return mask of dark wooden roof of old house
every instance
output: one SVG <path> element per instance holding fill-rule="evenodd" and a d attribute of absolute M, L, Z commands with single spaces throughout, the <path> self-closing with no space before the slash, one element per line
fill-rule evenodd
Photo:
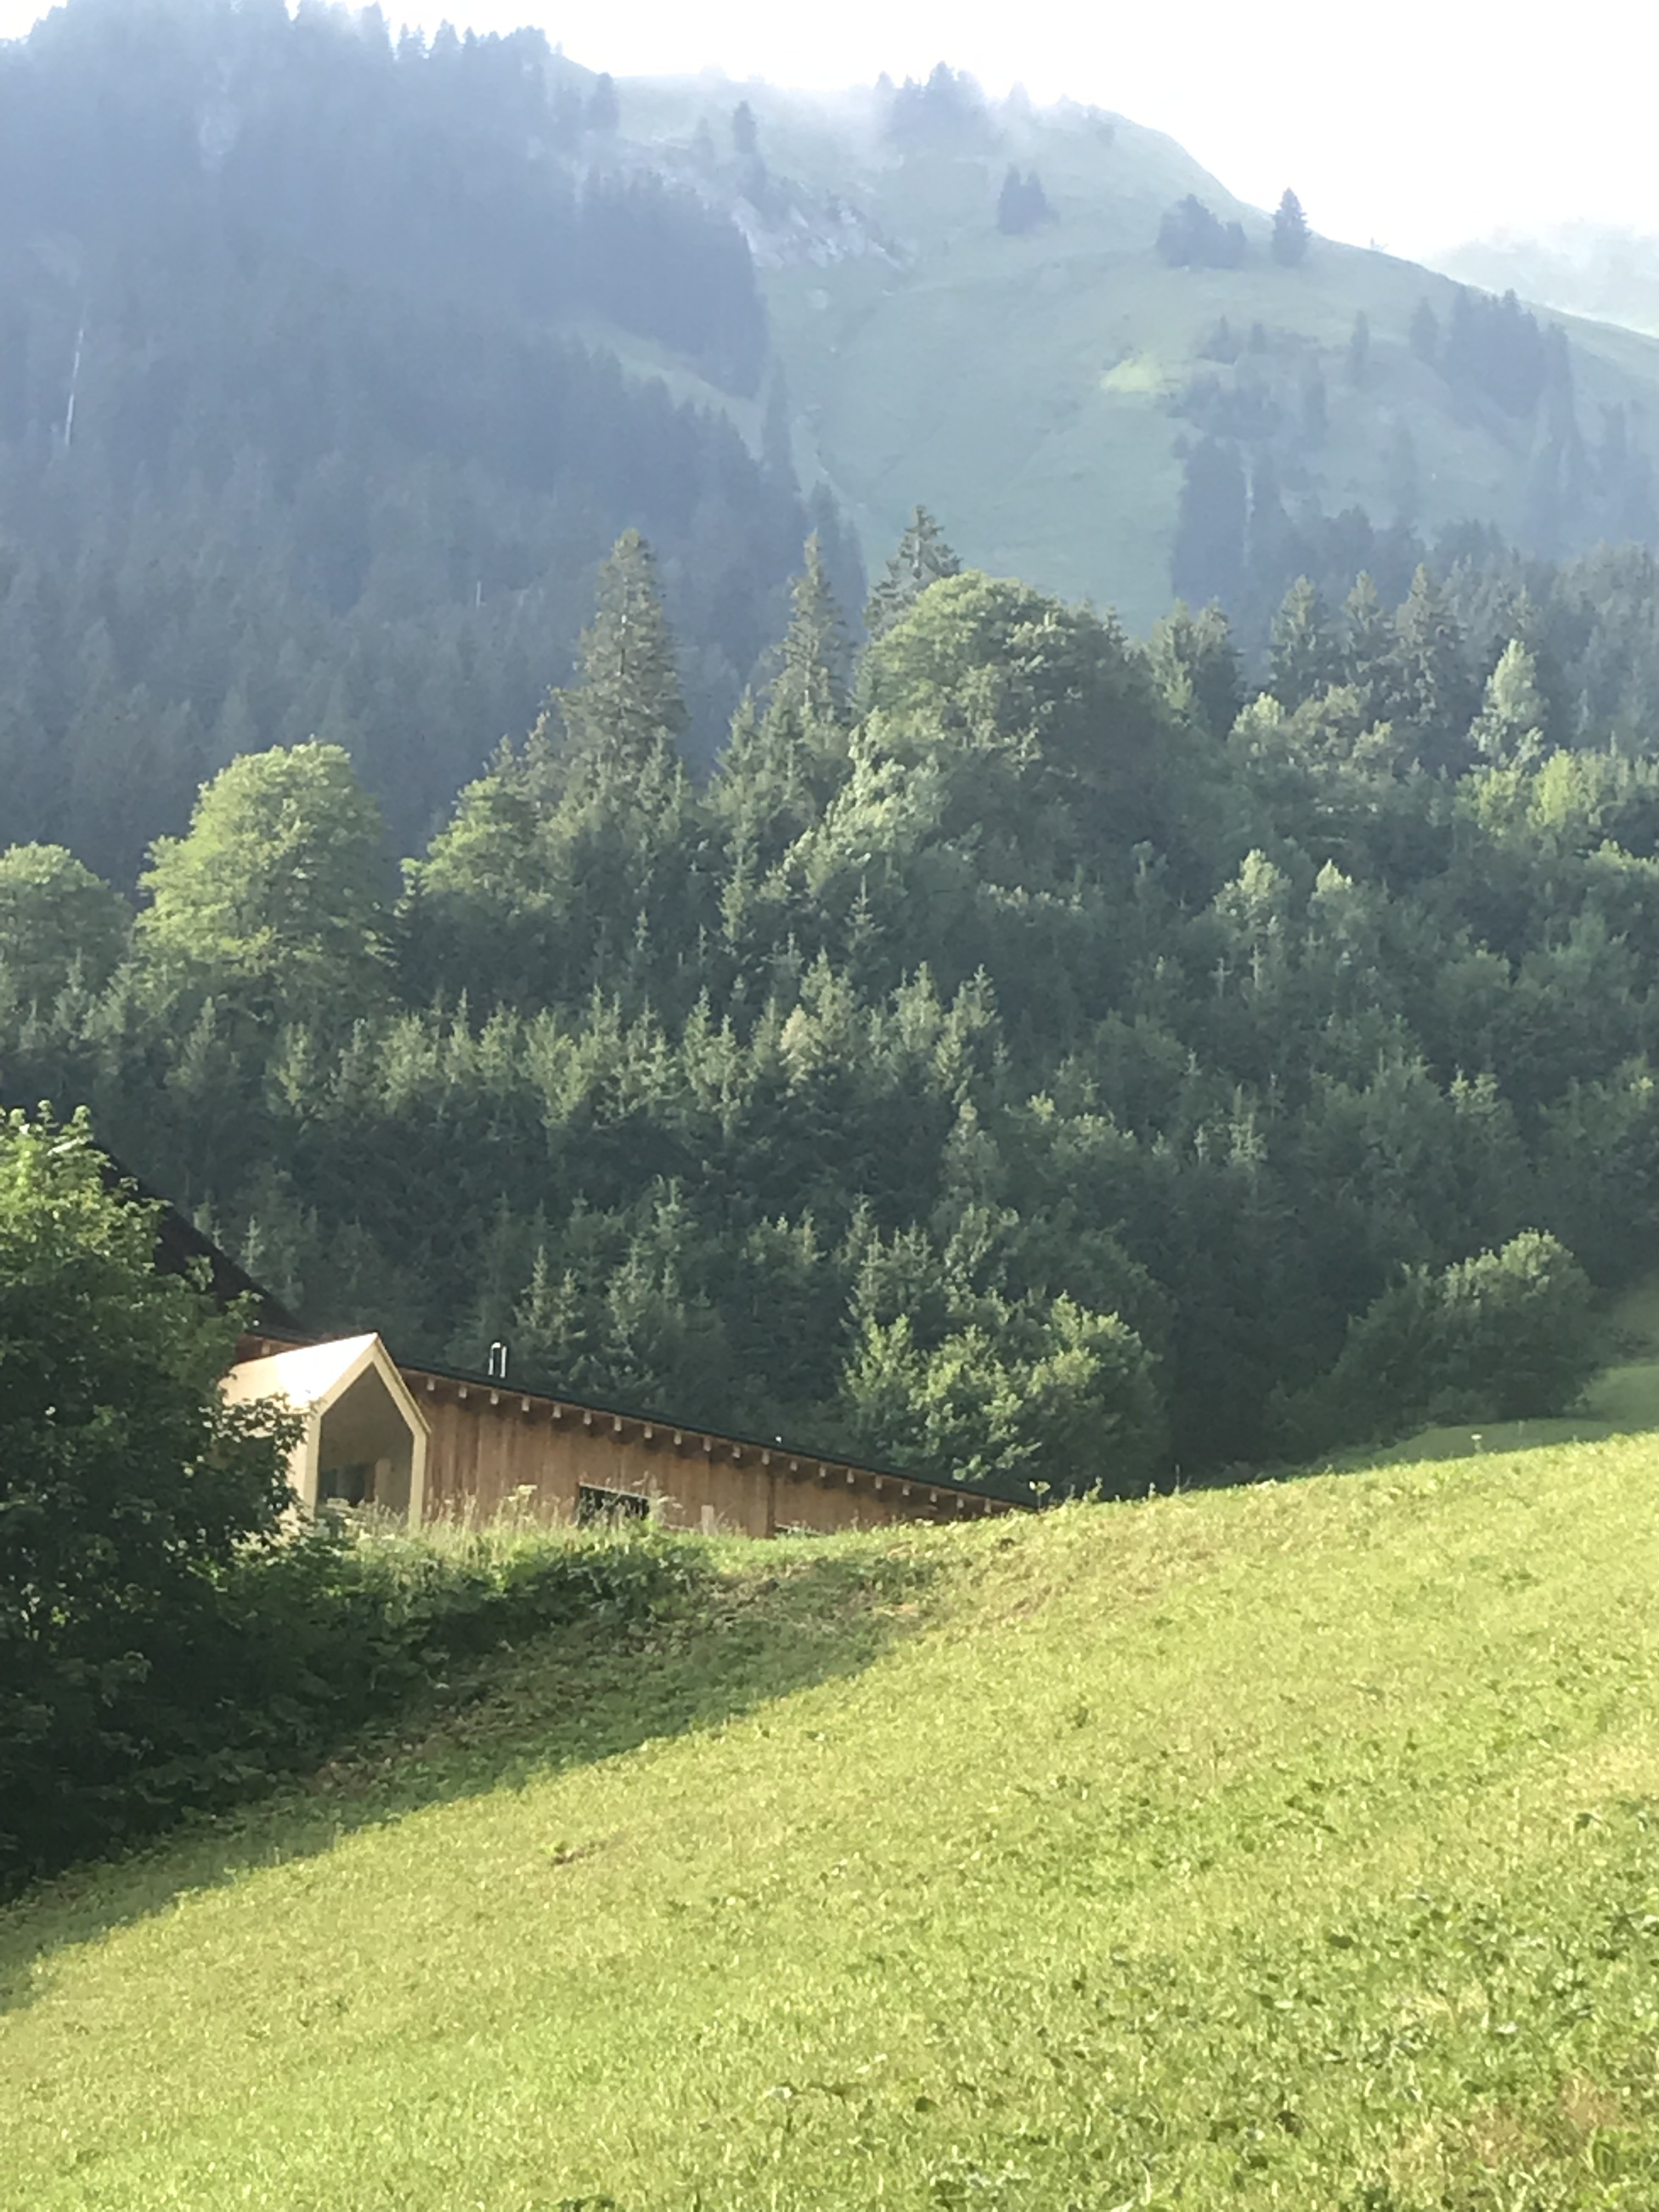
<path fill-rule="evenodd" d="M 177 1207 L 106 1152 L 103 1180 L 112 1191 L 132 1192 L 141 1200 L 158 1207 L 156 1264 L 159 1272 L 184 1277 L 202 1271 L 210 1293 L 222 1309 L 240 1298 L 251 1298 L 253 1302 L 253 1326 L 303 1340 L 312 1334 L 281 1301 L 247 1274 L 239 1263 L 191 1222 Z"/>

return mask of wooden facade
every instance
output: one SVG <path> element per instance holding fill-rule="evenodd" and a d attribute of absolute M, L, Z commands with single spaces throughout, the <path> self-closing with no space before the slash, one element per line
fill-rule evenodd
<path fill-rule="evenodd" d="M 299 1504 L 313 1515 L 329 1500 L 371 1504 L 415 1526 L 425 1517 L 425 1474 L 430 1433 L 427 1419 L 377 1334 L 278 1348 L 240 1360 L 223 1380 L 223 1395 L 229 1403 L 278 1398 L 301 1417 L 302 1427 L 290 1453 L 288 1474 Z"/>
<path fill-rule="evenodd" d="M 489 1522 L 512 1511 L 556 1522 L 605 1514 L 649 1513 L 669 1527 L 763 1537 L 911 1522 L 945 1522 L 1023 1510 L 1014 1504 L 947 1480 L 924 1480 L 652 1419 L 582 1405 L 490 1381 L 400 1364 L 398 1370 L 429 1426 L 424 1487 L 425 1518 Z M 259 1358 L 287 1348 L 280 1340 L 259 1336 L 244 1344 L 244 1358 Z"/>

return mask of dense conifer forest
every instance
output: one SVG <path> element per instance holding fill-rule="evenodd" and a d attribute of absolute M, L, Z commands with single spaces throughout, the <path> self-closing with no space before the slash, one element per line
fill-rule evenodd
<path fill-rule="evenodd" d="M 1496 560 L 1416 576 L 1397 608 L 1364 581 L 1340 608 L 1303 583 L 1285 601 L 1262 680 L 1249 680 L 1220 612 L 1176 610 L 1142 645 L 1100 615 L 970 572 L 922 514 L 872 595 L 860 653 L 811 545 L 769 684 L 738 713 L 716 773 L 696 781 L 676 747 L 686 707 L 649 547 L 629 532 L 605 563 L 576 679 L 470 784 L 398 883 L 380 811 L 340 748 L 324 741 L 241 757 L 204 788 L 185 834 L 155 844 L 132 903 L 61 848 L 21 844 L 0 858 L 0 1054 L 12 1094 L 90 1103 L 105 1139 L 321 1328 L 380 1324 L 403 1351 L 473 1365 L 502 1337 L 524 1381 L 904 1463 L 1122 1487 L 1325 1446 L 1435 1412 L 1545 1412 L 1582 1377 L 1584 1276 L 1611 1285 L 1649 1264 L 1659 1222 L 1659 1097 L 1654 1081 L 1659 866 L 1654 562 L 1635 551 L 1556 570 Z"/>
<path fill-rule="evenodd" d="M 684 638 L 694 747 L 710 756 L 758 653 L 781 620 L 787 574 L 815 520 L 852 590 L 860 573 L 827 507 L 809 519 L 787 464 L 757 461 L 730 420 L 623 371 L 605 333 L 634 333 L 737 396 L 756 392 L 766 347 L 766 317 L 748 246 L 727 217 L 611 150 L 614 120 L 587 73 L 557 64 L 540 33 L 392 41 L 379 15 L 266 4 L 188 9 L 167 0 L 82 0 L 0 52 L 0 771 L 9 835 L 68 838 L 94 865 L 130 875 L 150 837 L 179 820 L 200 778 L 248 749 L 319 735 L 349 750 L 404 841 L 422 838 L 490 744 L 526 722 L 574 647 L 595 564 L 625 524 L 650 532 Z"/>
<path fill-rule="evenodd" d="M 867 598 L 860 554 L 823 487 L 805 499 L 748 220 L 805 226 L 745 101 L 718 149 L 653 165 L 618 133 L 619 95 L 533 34 L 392 39 L 375 11 L 80 0 L 0 58 L 0 1085 L 10 1102 L 90 1103 L 102 1138 L 320 1329 L 380 1327 L 401 1352 L 473 1366 L 502 1338 L 519 1377 L 598 1400 L 980 1479 L 1130 1489 L 1328 1448 L 1438 1413 L 1525 1413 L 1565 1404 L 1584 1371 L 1586 1297 L 1650 1265 L 1659 1218 L 1655 963 L 1659 956 L 1659 578 L 1640 544 L 1523 560 L 1487 525 L 1419 538 L 1409 518 L 1291 510 L 1238 409 L 1275 342 L 1217 322 L 1204 343 L 1217 374 L 1175 395 L 1186 453 L 1171 611 L 1141 641 L 1109 616 L 966 568 L 922 508 Z M 1425 305 L 1413 356 L 1475 415 L 1547 428 L 1581 529 L 1650 535 L 1647 465 L 1611 412 L 1593 453 L 1577 431 L 1567 343 L 1517 304 L 1458 293 L 1443 325 Z M 969 82 L 946 71 L 884 94 L 884 159 L 988 162 L 986 237 L 1024 252 L 1067 219 Z M 1188 194 L 1158 235 L 1182 281 L 1245 234 Z M 1324 252 L 1291 192 L 1252 258 L 1300 282 Z M 708 394 L 695 404 L 620 358 L 624 336 Z M 1355 391 L 1379 373 L 1363 313 L 1346 356 Z"/>

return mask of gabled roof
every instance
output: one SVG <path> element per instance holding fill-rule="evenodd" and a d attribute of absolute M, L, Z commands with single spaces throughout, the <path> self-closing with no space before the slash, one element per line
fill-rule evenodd
<path fill-rule="evenodd" d="M 435 1381 L 451 1383 L 463 1398 L 476 1391 L 480 1406 L 512 1398 L 592 1419 L 713 1439 L 722 1448 L 738 1447 L 741 1451 L 815 1462 L 899 1483 L 908 1483 L 1030 1510 L 1041 1503 L 1030 1484 L 1009 1476 L 972 1481 L 922 1468 L 874 1466 L 845 1453 L 773 1437 L 752 1437 L 709 1424 L 573 1397 L 540 1383 L 510 1382 L 502 1376 L 423 1359 L 403 1359 L 397 1363 L 405 1381 L 431 1390 Z M 285 1352 L 242 1364 L 245 1368 L 270 1365 L 295 1354 Z M 284 1331 L 250 1332 L 253 1343 L 286 1336 Z M 301 1347 L 325 1351 L 331 1346 Z"/>
<path fill-rule="evenodd" d="M 413 1427 L 428 1433 L 431 1425 L 377 1334 L 368 1334 L 317 1343 L 240 1363 L 230 1370 L 222 1386 L 225 1398 L 234 1403 L 269 1397 L 282 1398 L 298 1413 L 325 1413 L 372 1367 Z"/>

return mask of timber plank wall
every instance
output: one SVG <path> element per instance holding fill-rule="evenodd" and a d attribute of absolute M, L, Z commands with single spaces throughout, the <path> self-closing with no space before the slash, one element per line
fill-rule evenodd
<path fill-rule="evenodd" d="M 489 1522 L 507 1511 L 525 1511 L 546 1521 L 572 1521 L 586 1510 L 644 1501 L 666 1526 L 763 1538 L 799 1531 L 815 1533 L 915 1521 L 942 1522 L 1027 1510 L 1027 1506 L 947 1481 L 921 1480 L 663 1421 L 581 1405 L 491 1381 L 398 1363 L 400 1374 L 431 1425 L 424 1499 L 426 1519 Z M 246 1357 L 283 1347 L 260 1336 L 246 1346 Z"/>

